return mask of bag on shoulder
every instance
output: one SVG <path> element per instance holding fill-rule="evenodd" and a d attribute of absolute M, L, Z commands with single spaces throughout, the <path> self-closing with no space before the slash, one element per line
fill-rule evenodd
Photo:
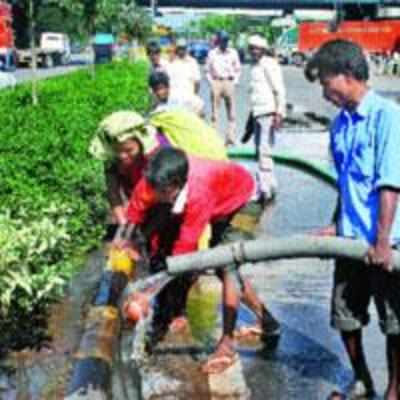
<path fill-rule="evenodd" d="M 241 138 L 241 142 L 243 143 L 247 143 L 255 133 L 257 121 L 256 120 L 254 117 L 253 113 L 251 112 L 248 117 L 245 128 L 245 131 L 243 137 Z"/>
<path fill-rule="evenodd" d="M 178 110 L 156 113 L 150 116 L 149 121 L 152 125 L 160 129 L 168 139 L 172 145 L 183 150 L 188 153 L 200 157 L 216 160 L 227 160 L 227 155 L 226 150 L 222 139 L 218 134 L 216 130 L 196 115 L 186 111 Z"/>

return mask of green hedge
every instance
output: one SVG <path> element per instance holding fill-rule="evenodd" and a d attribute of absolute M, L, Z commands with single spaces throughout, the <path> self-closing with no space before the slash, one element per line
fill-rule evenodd
<path fill-rule="evenodd" d="M 77 270 L 81 256 L 100 242 L 105 212 L 103 171 L 101 164 L 91 159 L 87 151 L 89 142 L 100 120 L 113 111 L 133 108 L 142 113 L 148 108 L 149 100 L 147 85 L 147 65 L 121 63 L 98 67 L 94 78 L 85 70 L 39 82 L 39 107 L 31 106 L 30 85 L 24 85 L 12 91 L 0 92 L 0 233 L 0 322 L 0 326 L 15 320 L 15 313 L 21 316 L 45 305 L 59 293 L 65 281 Z"/>

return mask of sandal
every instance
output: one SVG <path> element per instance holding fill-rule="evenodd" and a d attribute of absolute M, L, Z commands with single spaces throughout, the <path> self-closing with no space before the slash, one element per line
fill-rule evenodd
<path fill-rule="evenodd" d="M 242 326 L 234 331 L 234 338 L 239 339 L 256 338 L 264 341 L 268 341 L 271 339 L 275 339 L 279 338 L 281 334 L 281 330 L 279 322 L 273 317 L 269 313 L 266 315 L 264 315 L 261 323 L 257 323 L 253 325 L 247 326 Z"/>
<path fill-rule="evenodd" d="M 221 354 L 215 353 L 209 357 L 209 358 L 201 367 L 201 371 L 205 374 L 218 374 L 222 373 L 237 362 L 239 358 L 236 352 L 229 355 L 227 354 Z"/>
<path fill-rule="evenodd" d="M 260 325 L 254 324 L 256 325 L 246 326 L 242 326 L 234 331 L 234 335 L 235 339 L 241 339 L 256 338 L 260 338 L 262 337 L 264 333 L 262 328 Z"/>

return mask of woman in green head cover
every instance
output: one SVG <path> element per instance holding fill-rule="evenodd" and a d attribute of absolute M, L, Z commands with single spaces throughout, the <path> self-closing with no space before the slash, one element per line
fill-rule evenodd
<path fill-rule="evenodd" d="M 105 162 L 105 169 L 108 198 L 111 206 L 112 218 L 112 223 L 119 225 L 126 224 L 125 209 L 126 202 L 136 184 L 142 176 L 144 169 L 146 165 L 147 155 L 152 153 L 156 149 L 163 143 L 167 144 L 166 140 L 158 134 L 155 128 L 145 122 L 145 121 L 138 113 L 131 111 L 120 111 L 112 114 L 104 119 L 100 124 L 95 136 L 90 145 L 89 151 L 95 158 Z"/>
<path fill-rule="evenodd" d="M 183 111 L 172 111 L 157 113 L 151 116 L 148 122 L 143 117 L 134 111 L 120 111 L 112 114 L 104 119 L 100 124 L 95 136 L 90 145 L 89 152 L 97 159 L 104 161 L 109 201 L 111 206 L 113 224 L 126 224 L 125 209 L 125 204 L 134 187 L 141 177 L 148 157 L 160 146 L 171 146 L 180 148 L 191 154 L 210 159 L 227 159 L 224 144 L 214 129 L 194 114 Z"/>

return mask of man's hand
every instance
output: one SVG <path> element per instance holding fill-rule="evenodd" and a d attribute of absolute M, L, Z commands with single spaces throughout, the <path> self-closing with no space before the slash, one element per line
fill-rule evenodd
<path fill-rule="evenodd" d="M 150 305 L 149 296 L 142 292 L 138 292 L 129 296 L 123 305 L 122 312 L 125 318 L 132 324 L 136 324 L 140 320 L 147 317 L 149 313 L 150 309 Z"/>
<path fill-rule="evenodd" d="M 124 225 L 128 223 L 128 221 L 126 215 L 126 207 L 122 206 L 117 206 L 112 209 L 112 213 L 113 217 L 116 221 L 116 223 L 120 225 Z"/>
<path fill-rule="evenodd" d="M 314 230 L 310 232 L 311 235 L 320 236 L 336 236 L 336 225 L 332 224 L 332 225 L 325 226 L 325 227 Z"/>
<path fill-rule="evenodd" d="M 365 258 L 365 262 L 370 265 L 376 266 L 382 268 L 383 270 L 390 271 L 391 267 L 392 257 L 392 249 L 389 241 L 378 241 L 374 246 L 370 246 L 368 250 Z"/>
<path fill-rule="evenodd" d="M 131 260 L 138 262 L 141 258 L 139 251 L 134 247 L 131 241 L 122 239 L 118 239 L 120 240 L 114 240 L 111 244 L 110 253 L 114 250 L 118 250 L 123 251 L 128 255 Z"/>
<path fill-rule="evenodd" d="M 283 123 L 283 119 L 282 115 L 278 114 L 273 115 L 272 126 L 275 129 L 280 129 L 282 127 Z"/>
<path fill-rule="evenodd" d="M 379 213 L 377 227 L 377 236 L 376 243 L 368 249 L 365 259 L 366 263 L 379 267 L 384 270 L 391 271 L 392 251 L 390 240 L 390 236 L 391 230 L 395 216 L 399 195 L 398 191 L 393 190 L 389 188 L 382 188 L 379 192 Z"/>

